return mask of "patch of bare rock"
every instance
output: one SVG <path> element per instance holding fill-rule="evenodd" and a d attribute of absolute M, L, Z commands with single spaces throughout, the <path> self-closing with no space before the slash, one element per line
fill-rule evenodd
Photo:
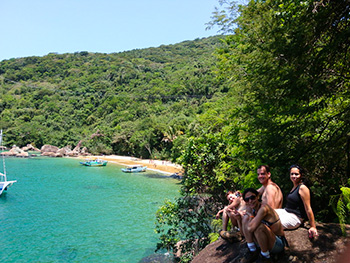
<path fill-rule="evenodd" d="M 273 255 L 272 261 L 282 263 L 292 262 L 297 263 L 341 263 L 350 262 L 350 258 L 348 258 L 343 262 L 344 254 L 350 252 L 350 226 L 346 224 L 346 236 L 343 235 L 339 224 L 332 224 L 321 223 L 317 225 L 319 236 L 313 240 L 308 239 L 308 235 L 307 228 L 302 227 L 292 231 L 285 231 L 286 239 L 288 240 L 289 246 L 285 251 L 285 252 L 279 255 Z M 220 239 L 210 244 L 199 253 L 192 261 L 192 263 L 235 263 L 241 262 L 248 250 L 245 240 L 235 243 L 230 243 L 220 238 Z"/>
<path fill-rule="evenodd" d="M 21 148 L 15 145 L 9 150 L 7 151 L 1 152 L 0 155 L 7 156 L 24 157 L 30 157 L 29 151 L 37 152 L 41 154 L 41 156 L 58 157 L 63 157 L 67 156 L 71 157 L 84 156 L 92 155 L 88 152 L 86 147 L 81 148 L 81 142 L 80 141 L 76 147 L 73 150 L 71 146 L 66 146 L 62 148 L 56 147 L 58 146 L 49 145 L 45 145 L 40 148 L 42 149 L 39 149 L 29 144 L 26 146 Z"/>

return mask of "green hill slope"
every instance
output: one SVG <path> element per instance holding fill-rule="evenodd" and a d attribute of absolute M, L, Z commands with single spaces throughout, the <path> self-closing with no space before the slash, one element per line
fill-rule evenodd
<path fill-rule="evenodd" d="M 92 153 L 106 153 L 125 154 L 146 157 L 160 153 L 165 157 L 169 156 L 173 140 L 179 135 L 187 132 L 188 126 L 200 110 L 200 106 L 220 90 L 220 86 L 213 76 L 212 69 L 215 59 L 213 53 L 220 43 L 220 36 L 178 43 L 177 44 L 110 54 L 80 52 L 72 54 L 49 54 L 43 57 L 29 57 L 0 61 L 0 125 L 7 133 L 6 141 L 8 145 L 16 144 L 22 146 L 30 142 L 39 147 L 45 144 L 52 144 L 61 147 L 67 145 L 76 145 L 81 139 Z M 97 131 L 102 135 L 90 140 L 90 135 Z"/>

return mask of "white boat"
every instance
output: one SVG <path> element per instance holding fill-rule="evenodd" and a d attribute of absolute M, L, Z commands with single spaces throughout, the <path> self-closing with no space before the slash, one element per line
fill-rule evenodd
<path fill-rule="evenodd" d="M 4 191 L 8 189 L 8 187 L 12 185 L 13 183 L 18 182 L 15 180 L 11 181 L 7 181 L 6 168 L 5 163 L 5 159 L 3 154 L 3 172 L 0 172 L 0 196 L 2 195 Z M 0 146 L 2 146 L 2 142 L 3 134 L 2 130 L 0 130 Z"/>
<path fill-rule="evenodd" d="M 145 172 L 147 168 L 147 166 L 137 165 L 132 165 L 130 166 L 125 167 L 127 168 L 122 168 L 121 170 L 126 173 L 130 173 Z"/>

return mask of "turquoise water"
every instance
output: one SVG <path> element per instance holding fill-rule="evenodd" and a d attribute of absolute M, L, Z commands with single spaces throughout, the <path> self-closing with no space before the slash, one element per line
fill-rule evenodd
<path fill-rule="evenodd" d="M 155 212 L 165 199 L 172 199 L 178 195 L 179 185 L 175 179 L 147 177 L 145 173 L 139 174 L 125 174 L 120 171 L 121 166 L 110 163 L 105 167 L 86 167 L 79 165 L 79 160 L 75 159 L 38 157 L 29 159 L 13 158 L 6 158 L 6 167 L 8 180 L 18 180 L 15 184 L 9 188 L 6 194 L 0 197 L 0 262 L 139 262 L 142 258 L 154 253 L 157 241 L 157 236 L 154 232 Z"/>

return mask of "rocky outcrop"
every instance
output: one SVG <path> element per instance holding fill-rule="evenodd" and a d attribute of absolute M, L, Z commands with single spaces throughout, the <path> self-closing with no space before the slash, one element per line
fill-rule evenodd
<path fill-rule="evenodd" d="M 308 239 L 308 233 L 306 228 L 298 228 L 297 230 L 289 231 L 284 231 L 290 247 L 283 253 L 279 255 L 274 255 L 273 262 L 285 263 L 290 262 L 331 263 L 340 262 L 340 258 L 345 252 L 350 244 L 350 226 L 346 225 L 346 230 L 347 236 L 343 236 L 339 224 L 317 224 L 319 235 L 316 239 L 312 240 Z M 240 262 L 244 256 L 248 251 L 246 243 L 244 240 L 236 243 L 230 243 L 220 238 L 220 239 L 210 244 L 199 253 L 192 261 L 192 263 L 233 263 Z"/>
<path fill-rule="evenodd" d="M 80 147 L 81 149 L 81 145 L 83 141 L 82 140 L 80 141 L 79 142 L 73 150 L 73 154 L 76 155 L 77 155 L 81 152 Z"/>
<path fill-rule="evenodd" d="M 58 146 L 49 145 L 45 145 L 41 147 L 41 149 L 36 148 L 30 144 L 24 147 L 20 148 L 15 145 L 8 151 L 6 152 L 1 152 L 0 155 L 7 156 L 25 157 L 29 157 L 29 155 L 28 151 L 34 151 L 41 152 L 42 157 L 43 156 L 56 157 L 61 157 L 68 156 L 72 157 L 79 156 L 86 156 L 91 155 L 88 151 L 86 147 L 81 148 L 82 141 L 80 141 L 76 147 L 72 150 L 70 145 L 69 147 L 69 145 L 62 148 L 56 147 Z"/>
<path fill-rule="evenodd" d="M 25 158 L 29 157 L 29 153 L 27 152 L 24 152 L 17 154 L 16 157 L 20 157 Z"/>
<path fill-rule="evenodd" d="M 90 152 L 89 154 L 86 147 L 84 147 L 81 151 L 80 147 L 81 148 L 82 141 L 81 140 L 73 150 L 72 150 L 70 145 L 69 147 L 69 145 L 62 148 L 59 148 L 55 146 L 49 145 L 44 145 L 41 149 L 41 155 L 43 156 L 56 157 L 62 157 L 66 156 L 73 157 L 82 155 L 85 156 L 90 155 Z"/>
<path fill-rule="evenodd" d="M 64 147 L 58 150 L 57 153 L 63 156 L 68 156 L 71 151 L 72 153 L 71 146 L 67 146 L 65 147 Z"/>
<path fill-rule="evenodd" d="M 56 153 L 59 149 L 58 147 L 50 145 L 43 145 L 41 148 L 41 153 Z"/>
<path fill-rule="evenodd" d="M 24 151 L 15 145 L 13 145 L 13 146 L 10 150 L 6 152 L 2 152 L 1 155 L 6 156 L 12 156 L 23 155 L 24 153 Z"/>
<path fill-rule="evenodd" d="M 20 148 L 15 145 L 8 151 L 6 152 L 2 152 L 0 155 L 7 156 L 12 156 L 25 158 L 30 156 L 29 155 L 28 151 L 41 151 L 30 144 L 29 144 L 25 147 Z"/>
<path fill-rule="evenodd" d="M 32 145 L 31 144 L 27 144 L 27 146 L 23 147 L 22 146 L 22 150 L 26 152 L 30 151 L 34 151 L 39 152 L 40 150 Z"/>

